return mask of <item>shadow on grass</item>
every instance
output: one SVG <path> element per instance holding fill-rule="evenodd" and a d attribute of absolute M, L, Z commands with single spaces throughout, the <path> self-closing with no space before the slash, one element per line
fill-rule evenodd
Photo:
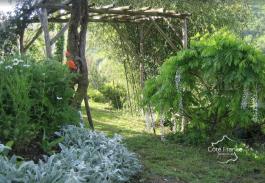
<path fill-rule="evenodd" d="M 203 147 L 185 146 L 181 144 L 176 144 L 171 141 L 161 142 L 159 138 L 156 136 L 148 134 L 144 134 L 126 138 L 125 143 L 130 150 L 139 154 L 145 168 L 144 175 L 145 178 L 151 177 L 159 175 L 167 179 L 173 179 L 177 182 L 184 182 L 221 183 L 227 182 L 228 183 L 264 183 L 265 177 L 265 169 L 264 162 L 249 158 L 239 156 L 239 162 L 228 164 L 222 164 L 218 163 L 216 154 L 210 153 L 208 152 L 207 148 Z"/>
<path fill-rule="evenodd" d="M 97 120 L 94 120 L 96 130 L 98 131 L 105 132 L 107 135 L 112 136 L 115 134 L 119 134 L 125 136 L 125 137 L 130 136 L 140 135 L 143 133 L 133 130 L 134 129 L 129 129 L 120 127 L 117 125 L 111 125 L 107 123 L 104 123 Z"/>
<path fill-rule="evenodd" d="M 124 116 L 120 111 L 112 111 L 105 109 L 100 106 L 100 108 L 92 106 L 92 114 L 97 132 L 98 131 L 104 131 L 107 135 L 112 136 L 116 133 L 123 136 L 125 145 L 132 151 L 138 154 L 145 168 L 143 174 L 142 182 L 149 183 L 150 181 L 150 177 L 157 177 L 173 181 L 163 181 L 165 182 L 182 182 L 201 183 L 199 182 L 208 183 L 221 183 L 225 182 L 230 183 L 264 183 L 265 177 L 265 169 L 264 162 L 244 157 L 240 157 L 238 162 L 230 164 L 221 164 L 217 162 L 216 155 L 208 152 L 207 147 L 196 147 L 179 144 L 172 141 L 161 142 L 159 136 L 144 132 L 144 124 L 142 120 Z"/>

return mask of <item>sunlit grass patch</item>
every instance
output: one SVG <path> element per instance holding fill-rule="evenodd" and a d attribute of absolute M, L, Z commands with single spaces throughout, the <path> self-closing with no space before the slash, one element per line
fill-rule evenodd
<path fill-rule="evenodd" d="M 116 133 L 121 134 L 124 138 L 124 142 L 129 149 L 139 154 L 142 162 L 145 168 L 143 174 L 142 181 L 147 182 L 150 178 L 158 176 L 175 180 L 174 182 L 178 182 L 177 180 L 182 180 L 179 182 L 203 183 L 224 183 L 222 182 L 241 183 L 263 183 L 265 179 L 265 161 L 261 159 L 256 159 L 249 156 L 245 156 L 239 153 L 239 159 L 236 163 L 228 164 L 221 164 L 217 162 L 216 154 L 209 153 L 206 146 L 194 146 L 186 145 L 169 140 L 165 142 L 161 142 L 160 137 L 145 131 L 145 125 L 143 119 L 137 116 L 132 116 L 121 111 L 112 110 L 108 104 L 102 104 L 91 102 L 92 115 L 95 123 L 96 130 L 105 132 L 107 135 L 112 136 Z"/>

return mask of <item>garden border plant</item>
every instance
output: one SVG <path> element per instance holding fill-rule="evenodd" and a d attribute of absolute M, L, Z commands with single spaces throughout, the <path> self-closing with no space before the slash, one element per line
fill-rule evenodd
<path fill-rule="evenodd" d="M 78 114 L 69 104 L 73 95 L 73 91 L 70 87 L 70 83 L 74 75 L 69 72 L 66 66 L 52 60 L 38 62 L 26 56 L 22 57 L 18 56 L 14 56 L 10 57 L 5 57 L 5 59 L 0 61 L 0 70 L 1 74 L 0 83 L 0 128 L 4 130 L 0 130 L 0 139 L 2 143 L 13 142 L 14 144 L 13 149 L 19 151 L 26 148 L 33 141 L 37 144 L 49 137 L 56 131 L 60 129 L 63 125 L 70 124 L 75 124 L 78 120 Z"/>
<path fill-rule="evenodd" d="M 21 182 L 25 183 L 32 182 L 41 182 L 45 183 L 58 182 L 67 182 L 71 183 L 88 182 L 88 183 L 103 182 L 113 183 L 126 182 L 141 170 L 141 165 L 135 154 L 128 151 L 126 147 L 121 142 L 121 136 L 116 135 L 112 138 L 108 138 L 102 133 L 94 132 L 87 129 L 74 126 L 66 126 L 61 131 L 56 133 L 59 136 L 63 137 L 64 141 L 60 144 L 61 152 L 45 158 L 45 162 L 40 160 L 38 164 L 34 164 L 32 161 L 17 163 L 15 155 L 10 159 L 4 156 L 0 156 L 0 182 Z M 0 145 L 0 152 L 6 149 L 3 145 Z"/>

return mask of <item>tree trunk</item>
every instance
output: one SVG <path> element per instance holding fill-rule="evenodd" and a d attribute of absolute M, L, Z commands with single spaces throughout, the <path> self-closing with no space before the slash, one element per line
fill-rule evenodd
<path fill-rule="evenodd" d="M 80 56 L 79 55 L 79 35 L 78 30 L 80 19 L 80 14 L 81 0 L 76 0 L 75 3 L 72 4 L 71 16 L 70 20 L 69 25 L 68 35 L 67 48 L 73 56 L 74 57 Z"/>
<path fill-rule="evenodd" d="M 21 55 L 25 53 L 24 44 L 24 38 L 25 28 L 21 28 L 21 30 L 19 34 L 19 51 Z"/>
<path fill-rule="evenodd" d="M 88 72 L 86 59 L 85 55 L 86 43 L 86 37 L 88 21 L 88 4 L 87 0 L 76 0 L 72 5 L 71 16 L 69 24 L 68 40 L 67 44 L 68 44 L 67 48 L 74 58 L 74 60 L 79 69 L 79 76 L 76 83 L 74 84 L 77 84 L 77 89 L 74 98 L 73 102 L 73 106 L 78 109 L 81 109 L 81 105 L 83 100 L 85 100 L 85 104 L 88 120 L 91 128 L 94 129 L 92 119 L 88 102 L 87 92 L 88 86 Z M 78 31 L 80 26 L 80 32 Z"/>

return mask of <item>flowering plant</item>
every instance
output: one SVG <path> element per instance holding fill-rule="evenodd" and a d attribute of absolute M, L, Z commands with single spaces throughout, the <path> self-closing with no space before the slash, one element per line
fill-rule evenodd
<path fill-rule="evenodd" d="M 69 105 L 73 92 L 69 84 L 73 76 L 64 65 L 54 61 L 37 62 L 27 57 L 7 57 L 3 60 L 0 60 L 0 73 L 1 71 L 0 83 L 0 138 L 3 142 L 14 141 L 15 148 L 25 148 L 34 138 L 39 137 L 40 140 L 44 135 L 47 136 L 51 135 L 63 125 L 78 122 L 78 113 Z"/>

